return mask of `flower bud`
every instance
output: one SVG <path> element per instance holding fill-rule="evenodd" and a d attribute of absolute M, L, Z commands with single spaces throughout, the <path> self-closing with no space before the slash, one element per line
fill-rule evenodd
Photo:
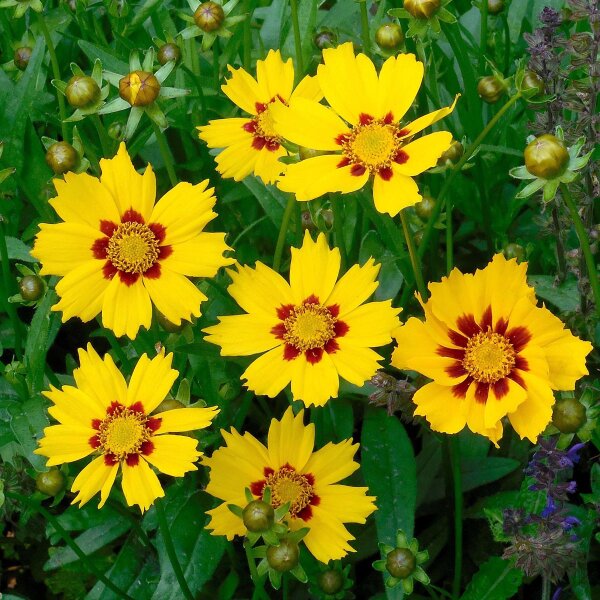
<path fill-rule="evenodd" d="M 262 533 L 268 531 L 273 526 L 274 520 L 274 510 L 271 505 L 261 500 L 254 500 L 247 505 L 243 510 L 242 516 L 244 524 L 249 531 L 255 533 Z"/>
<path fill-rule="evenodd" d="M 512 243 L 507 243 L 504 247 L 502 251 L 507 260 L 515 258 L 519 263 L 525 260 L 525 249 L 520 244 Z"/>
<path fill-rule="evenodd" d="M 222 6 L 212 1 L 207 1 L 199 5 L 194 14 L 194 20 L 197 26 L 203 31 L 208 33 L 218 30 L 225 20 L 225 15 Z"/>
<path fill-rule="evenodd" d="M 25 46 L 17 48 L 14 52 L 13 58 L 15 66 L 20 70 L 24 71 L 29 63 L 32 53 L 32 48 Z"/>
<path fill-rule="evenodd" d="M 341 591 L 344 584 L 344 579 L 343 574 L 338 570 L 334 569 L 330 569 L 319 574 L 318 579 L 318 584 L 321 591 L 325 594 L 330 595 L 334 595 Z"/>
<path fill-rule="evenodd" d="M 418 217 L 424 222 L 428 221 L 432 214 L 436 204 L 436 200 L 432 197 L 428 195 L 423 195 L 422 200 L 415 205 L 415 211 Z"/>
<path fill-rule="evenodd" d="M 375 41 L 382 49 L 390 51 L 398 50 L 404 42 L 404 35 L 399 24 L 395 23 L 386 23 L 378 28 L 375 34 Z"/>
<path fill-rule="evenodd" d="M 567 166 L 569 161 L 569 155 L 567 150 L 563 143 L 558 138 L 551 134 L 543 134 L 528 144 L 524 151 L 525 163 L 526 168 L 531 174 L 543 179 L 552 179 L 563 173 Z"/>
<path fill-rule="evenodd" d="M 119 82 L 119 96 L 133 106 L 147 106 L 156 100 L 159 94 L 161 86 L 154 74 L 144 71 L 136 70 L 123 77 Z"/>
<path fill-rule="evenodd" d="M 553 407 L 552 422 L 559 431 L 566 434 L 575 433 L 586 423 L 587 419 L 585 406 L 578 400 L 574 398 L 565 398 L 567 399 L 558 400 Z"/>
<path fill-rule="evenodd" d="M 386 569 L 392 576 L 398 579 L 404 579 L 410 576 L 414 572 L 416 565 L 416 560 L 414 555 L 408 548 L 395 548 L 386 556 Z"/>
<path fill-rule="evenodd" d="M 73 146 L 67 142 L 62 141 L 52 144 L 48 149 L 45 156 L 46 162 L 55 174 L 60 175 L 74 169 L 78 162 L 78 156 L 77 152 Z"/>
<path fill-rule="evenodd" d="M 480 97 L 487 103 L 491 104 L 496 103 L 505 92 L 505 84 L 494 76 L 487 76 L 480 79 L 477 86 L 477 91 Z"/>
<path fill-rule="evenodd" d="M 66 479 L 63 473 L 59 469 L 53 468 L 48 471 L 40 473 L 36 476 L 36 486 L 37 490 L 48 496 L 55 496 L 63 490 L 66 483 Z"/>
<path fill-rule="evenodd" d="M 70 105 L 77 108 L 81 108 L 95 104 L 99 100 L 101 93 L 100 87 L 92 77 L 75 75 L 69 81 L 65 91 L 66 99 Z"/>
<path fill-rule="evenodd" d="M 503 11 L 504 7 L 504 0 L 487 0 L 488 8 L 488 14 L 493 15 L 497 15 Z"/>
<path fill-rule="evenodd" d="M 520 90 L 527 93 L 528 91 L 527 97 L 532 97 L 543 93 L 545 88 L 543 81 L 534 71 L 528 70 L 525 73 L 521 82 Z"/>
<path fill-rule="evenodd" d="M 301 213 L 301 225 L 303 230 L 316 231 L 316 226 L 313 221 L 312 216 L 309 210 L 303 210 Z"/>
<path fill-rule="evenodd" d="M 325 28 L 318 31 L 315 35 L 313 40 L 316 47 L 321 50 L 332 47 L 337 45 L 338 37 L 336 33 L 329 29 Z"/>
<path fill-rule="evenodd" d="M 158 413 L 185 408 L 186 408 L 184 404 L 177 400 L 172 398 L 165 398 L 157 407 L 154 412 Z"/>
<path fill-rule="evenodd" d="M 124 132 L 124 127 L 122 123 L 118 121 L 114 121 L 116 122 L 111 123 L 108 129 L 108 134 L 111 139 L 118 140 L 120 141 L 122 139 Z"/>
<path fill-rule="evenodd" d="M 161 65 L 165 65 L 168 61 L 173 61 L 177 63 L 181 58 L 181 51 L 178 45 L 171 43 L 166 43 L 160 47 L 157 56 L 158 61 Z"/>
<path fill-rule="evenodd" d="M 457 163 L 463 155 L 464 151 L 463 145 L 458 141 L 454 140 L 448 149 L 444 151 L 436 163 L 440 166 L 444 166 L 449 160 L 452 163 Z"/>
<path fill-rule="evenodd" d="M 22 298 L 27 301 L 35 301 L 40 299 L 43 295 L 45 286 L 43 281 L 38 275 L 26 275 L 19 281 L 19 291 Z"/>
<path fill-rule="evenodd" d="M 279 546 L 269 546 L 267 549 L 266 555 L 269 566 L 275 570 L 281 573 L 287 572 L 291 570 L 298 564 L 299 558 L 299 548 L 297 543 L 287 539 L 281 539 Z"/>
<path fill-rule="evenodd" d="M 404 0 L 404 8 L 412 17 L 419 19 L 430 19 L 440 8 L 441 4 L 440 0 Z"/>

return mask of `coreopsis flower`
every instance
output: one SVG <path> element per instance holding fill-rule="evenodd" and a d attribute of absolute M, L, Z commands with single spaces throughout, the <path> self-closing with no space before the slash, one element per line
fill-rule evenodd
<path fill-rule="evenodd" d="M 252 116 L 211 120 L 208 125 L 198 127 L 200 139 L 204 140 L 210 148 L 224 148 L 216 157 L 217 171 L 224 177 L 232 177 L 238 181 L 253 173 L 267 183 L 273 183 L 285 168 L 285 164 L 279 162 L 279 158 L 289 155 L 282 144 L 283 140 L 273 127 L 272 107 L 276 104 L 287 103 L 299 98 L 318 102 L 322 97 L 315 77 L 306 76 L 294 90 L 294 68 L 291 58 L 284 62 L 278 50 L 270 50 L 265 60 L 258 60 L 256 67 L 256 80 L 242 68 L 236 69 L 230 66 L 231 78 L 221 87 L 226 96 L 246 113 Z"/>
<path fill-rule="evenodd" d="M 319 65 L 316 77 L 323 93 L 331 108 L 326 107 L 314 100 L 293 97 L 287 106 L 278 104 L 273 107 L 276 131 L 283 137 L 301 146 L 326 153 L 289 165 L 277 185 L 281 190 L 295 193 L 298 201 L 307 201 L 329 192 L 349 193 L 360 189 L 372 180 L 375 206 L 379 212 L 395 215 L 403 208 L 415 204 L 422 199 L 413 177 L 436 165 L 437 160 L 452 143 L 452 134 L 444 131 L 432 133 L 415 140 L 414 135 L 451 113 L 456 103 L 423 116 L 408 124 L 400 124 L 415 98 L 423 79 L 423 65 L 410 53 L 387 58 L 378 75 L 372 62 L 364 53 L 355 56 L 352 43 L 348 42 L 333 49 L 323 49 L 323 64 Z"/>
<path fill-rule="evenodd" d="M 126 335 L 133 339 L 141 326 L 149 328 L 152 316 L 152 303 L 174 325 L 200 314 L 200 305 L 206 298 L 187 277 L 213 277 L 219 268 L 234 261 L 221 255 L 229 249 L 224 240 L 224 233 L 203 233 L 203 227 L 217 215 L 212 210 L 216 200 L 206 180 L 199 184 L 180 183 L 166 194 L 155 204 L 156 182 L 151 166 L 141 175 L 136 172 L 123 142 L 116 157 L 99 161 L 103 175 L 98 179 L 86 174 L 65 173 L 64 180 L 54 179 L 58 196 L 49 201 L 64 222 L 41 225 L 31 254 L 42 262 L 41 274 L 62 276 L 55 288 L 60 300 L 52 309 L 62 312 L 63 322 L 75 315 L 87 322 L 102 312 L 102 323 L 118 336 Z"/>
<path fill-rule="evenodd" d="M 229 510 L 228 505 L 247 505 L 245 490 L 249 489 L 255 498 L 263 498 L 265 489 L 270 488 L 270 502 L 274 508 L 290 503 L 286 519 L 291 530 L 295 531 L 306 527 L 311 528 L 303 539 L 309 551 L 323 564 L 355 550 L 348 543 L 355 538 L 346 530 L 345 523 L 365 523 L 367 517 L 375 510 L 374 497 L 367 496 L 367 488 L 338 484 L 359 468 L 359 464 L 352 459 L 359 446 L 348 439 L 337 444 L 329 443 L 319 450 L 313 452 L 315 431 L 313 424 L 303 425 L 303 410 L 296 417 L 289 406 L 281 420 L 273 419 L 270 424 L 267 447 L 249 433 L 241 434 L 234 429 L 229 433 L 222 430 L 226 445 L 214 452 L 211 458 L 204 458 L 202 462 L 210 468 L 210 480 L 205 490 L 224 502 L 208 513 L 212 519 L 206 527 L 215 535 L 225 535 L 230 541 L 237 535 L 244 536 L 247 530 L 241 518 Z"/>
<path fill-rule="evenodd" d="M 44 395 L 53 402 L 48 412 L 59 423 L 45 428 L 44 434 L 35 453 L 47 457 L 49 466 L 78 461 L 93 454 L 93 460 L 77 475 L 70 490 L 77 494 L 72 503 L 82 506 L 100 491 L 100 508 L 105 504 L 120 469 L 122 473 L 122 488 L 128 506 L 137 504 L 143 512 L 151 506 L 156 498 L 164 496 L 164 491 L 152 467 L 165 474 L 177 477 L 197 468 L 195 463 L 202 453 L 197 450 L 197 440 L 189 436 L 172 434 L 208 427 L 218 412 L 218 408 L 181 408 L 152 414 L 164 399 L 179 373 L 171 368 L 172 354 L 166 355 L 162 352 L 150 360 L 145 353 L 137 363 L 128 385 L 108 354 L 102 360 L 89 343 L 87 350 L 79 349 L 80 367 L 73 372 L 75 386 L 63 386 L 60 390 L 52 386 Z"/>
<path fill-rule="evenodd" d="M 360 386 L 378 370 L 381 357 L 370 348 L 387 344 L 391 339 L 391 333 L 397 326 L 399 309 L 392 308 L 390 300 L 364 303 L 377 287 L 376 279 L 379 269 L 372 258 L 363 266 L 355 265 L 338 281 L 340 254 L 337 248 L 329 249 L 324 234 L 319 235 L 315 243 L 307 231 L 301 249 L 292 248 L 289 285 L 279 274 L 260 262 L 255 267 L 239 266 L 237 272 L 230 271 L 233 282 L 227 290 L 247 314 L 220 317 L 220 323 L 205 329 L 207 341 L 220 345 L 222 356 L 233 356 L 261 354 L 242 375 L 247 387 L 256 393 L 274 397 L 291 382 L 292 396 L 308 405 L 324 405 L 329 398 L 337 397 L 340 377 L 356 385 Z"/>
<path fill-rule="evenodd" d="M 553 390 L 573 390 L 577 380 L 587 373 L 585 358 L 592 348 L 591 344 L 576 337 L 546 308 L 537 307 L 534 290 L 526 284 L 527 263 L 517 264 L 516 260 L 508 260 L 498 253 L 487 267 L 472 274 L 463 274 L 456 268 L 439 283 L 429 284 L 431 297 L 423 306 L 426 320 L 411 318 L 393 334 L 399 344 L 392 355 L 392 364 L 399 368 L 417 371 L 434 380 L 418 390 L 413 397 L 417 415 L 425 416 L 433 430 L 454 434 L 466 426 L 496 443 L 503 434 L 502 418 L 506 416 L 519 436 L 534 441 L 551 420 L 554 401 Z"/>

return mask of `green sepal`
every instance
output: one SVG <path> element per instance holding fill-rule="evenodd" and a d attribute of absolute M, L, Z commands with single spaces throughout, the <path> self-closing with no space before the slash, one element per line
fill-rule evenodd
<path fill-rule="evenodd" d="M 514 178 L 525 180 L 536 179 L 536 176 L 530 173 L 524 165 L 513 168 L 509 170 L 509 175 Z"/>
<path fill-rule="evenodd" d="M 302 567 L 300 563 L 290 570 L 290 572 L 296 579 L 302 583 L 307 583 L 308 579 L 307 575 L 305 571 Z"/>
<path fill-rule="evenodd" d="M 281 586 L 282 580 L 282 574 L 277 571 L 273 569 L 269 569 L 268 572 L 269 576 L 269 580 L 272 586 L 275 590 L 279 590 Z"/>
<path fill-rule="evenodd" d="M 238 506 L 234 504 L 227 504 L 227 508 L 235 515 L 241 518 L 243 514 L 243 510 Z"/>
<path fill-rule="evenodd" d="M 375 561 L 372 564 L 372 568 L 378 571 L 384 572 L 386 569 L 386 560 L 380 559 Z"/>
<path fill-rule="evenodd" d="M 430 579 L 426 572 L 420 567 L 418 565 L 411 575 L 414 579 L 418 581 L 424 585 L 428 585 L 430 583 Z"/>
<path fill-rule="evenodd" d="M 396 578 L 392 576 L 390 576 L 385 579 L 385 586 L 389 588 L 393 588 L 399 584 L 401 580 Z"/>
<path fill-rule="evenodd" d="M 412 576 L 401 580 L 401 584 L 405 594 L 409 596 L 412 592 L 414 588 L 414 581 Z"/>
<path fill-rule="evenodd" d="M 561 182 L 557 179 L 554 179 L 549 181 L 544 185 L 543 190 L 543 201 L 547 203 L 554 199 L 557 190 Z"/>
<path fill-rule="evenodd" d="M 516 194 L 515 198 L 520 199 L 529 197 L 540 189 L 545 185 L 546 181 L 542 179 L 536 178 L 536 179 L 524 187 L 521 191 Z"/>

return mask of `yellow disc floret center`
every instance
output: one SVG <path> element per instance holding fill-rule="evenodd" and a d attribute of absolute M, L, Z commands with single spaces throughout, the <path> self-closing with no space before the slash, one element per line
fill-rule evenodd
<path fill-rule="evenodd" d="M 260 136 L 264 138 L 276 140 L 279 138 L 274 126 L 274 120 L 268 106 L 256 116 L 256 133 Z"/>
<path fill-rule="evenodd" d="M 125 408 L 121 408 L 108 415 L 99 425 L 97 436 L 100 450 L 105 454 L 113 455 L 116 460 L 124 460 L 128 455 L 139 453 L 143 443 L 150 438 L 151 432 L 146 425 L 147 417 L 142 413 Z"/>
<path fill-rule="evenodd" d="M 371 171 L 379 171 L 385 168 L 389 168 L 397 155 L 401 147 L 400 134 L 396 125 L 386 123 L 379 119 L 368 123 L 356 125 L 350 133 L 344 136 L 342 143 L 343 152 L 352 164 L 359 164 Z"/>
<path fill-rule="evenodd" d="M 510 341 L 501 334 L 490 332 L 480 332 L 469 339 L 463 361 L 463 366 L 467 372 L 475 381 L 485 383 L 494 383 L 510 374 L 516 362 L 516 353 Z"/>
<path fill-rule="evenodd" d="M 323 348 L 327 342 L 335 336 L 335 324 L 336 320 L 331 314 L 328 308 L 318 304 L 304 304 L 293 308 L 289 316 L 284 320 L 285 330 L 283 337 L 284 341 L 289 344 L 302 351 L 318 348 Z"/>
<path fill-rule="evenodd" d="M 154 234 L 145 224 L 134 222 L 126 222 L 119 225 L 108 242 L 107 257 L 114 266 L 121 271 L 132 273 L 144 273 L 155 263 L 159 255 L 159 243 Z"/>
<path fill-rule="evenodd" d="M 309 481 L 306 476 L 296 472 L 293 468 L 284 466 L 274 473 L 268 476 L 264 485 L 271 487 L 271 504 L 276 508 L 289 502 L 290 506 L 289 513 L 294 516 L 301 512 L 310 502 L 314 494 L 313 486 Z"/>

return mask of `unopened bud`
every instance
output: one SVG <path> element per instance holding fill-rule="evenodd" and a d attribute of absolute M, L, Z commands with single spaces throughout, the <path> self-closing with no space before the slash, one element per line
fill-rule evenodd
<path fill-rule="evenodd" d="M 416 565 L 416 560 L 414 555 L 408 548 L 395 548 L 386 556 L 386 569 L 392 576 L 398 579 L 404 579 L 410 576 L 414 572 Z"/>
<path fill-rule="evenodd" d="M 48 149 L 45 156 L 46 162 L 55 174 L 60 175 L 74 169 L 78 162 L 78 156 L 77 152 L 73 146 L 67 142 L 62 141 L 52 144 Z"/>
<path fill-rule="evenodd" d="M 543 134 L 528 144 L 524 151 L 525 163 L 526 168 L 531 174 L 543 179 L 552 179 L 563 173 L 567 166 L 569 161 L 569 155 L 567 150 L 563 143 L 558 138 L 551 134 Z"/>
<path fill-rule="evenodd" d="M 100 87 L 92 77 L 75 75 L 71 78 L 65 91 L 66 99 L 70 105 L 77 108 L 81 108 L 95 104 L 99 100 L 101 93 Z"/>
<path fill-rule="evenodd" d="M 17 48 L 14 52 L 13 58 L 15 66 L 20 70 L 24 71 L 29 63 L 32 53 L 32 48 L 25 46 Z"/>
<path fill-rule="evenodd" d="M 334 595 L 341 591 L 344 584 L 344 579 L 343 574 L 338 570 L 334 569 L 330 569 L 319 574 L 318 579 L 318 584 L 321 591 L 328 595 Z"/>
<path fill-rule="evenodd" d="M 428 195 L 423 195 L 422 200 L 415 205 L 415 211 L 418 217 L 424 222 L 428 221 L 432 214 L 434 210 L 436 204 L 436 200 L 432 197 Z"/>
<path fill-rule="evenodd" d="M 488 8 L 488 14 L 493 15 L 497 15 L 503 11 L 504 7 L 504 0 L 487 0 Z"/>
<path fill-rule="evenodd" d="M 440 8 L 441 4 L 440 0 L 404 0 L 404 8 L 412 17 L 419 19 L 430 19 Z"/>
<path fill-rule="evenodd" d="M 219 29 L 225 20 L 225 15 L 222 6 L 212 1 L 207 1 L 199 5 L 194 14 L 194 20 L 197 26 L 202 30 L 207 33 L 215 31 Z"/>
<path fill-rule="evenodd" d="M 382 49 L 390 51 L 398 50 L 404 42 L 404 35 L 399 24 L 395 23 L 386 23 L 378 28 L 375 34 L 375 40 Z"/>
<path fill-rule="evenodd" d="M 66 483 L 66 479 L 63 473 L 59 469 L 53 468 L 48 471 L 40 473 L 36 476 L 36 487 L 39 491 L 48 496 L 55 496 L 63 490 Z"/>
<path fill-rule="evenodd" d="M 315 35 L 313 40 L 316 47 L 321 50 L 332 47 L 337 45 L 338 38 L 337 34 L 333 31 L 329 29 L 325 28 L 318 31 Z"/>
<path fill-rule="evenodd" d="M 266 555 L 269 566 L 275 570 L 282 573 L 290 571 L 298 564 L 299 558 L 299 549 L 298 544 L 290 540 L 282 539 L 278 546 L 268 546 Z"/>
<path fill-rule="evenodd" d="M 22 298 L 27 301 L 36 301 L 40 299 L 44 292 L 44 281 L 37 275 L 25 275 L 19 282 L 19 291 Z"/>
<path fill-rule="evenodd" d="M 154 74 L 144 71 L 136 70 L 123 77 L 119 82 L 119 96 L 133 106 L 147 106 L 156 100 L 159 94 L 161 86 Z"/>
<path fill-rule="evenodd" d="M 578 400 L 574 398 L 565 398 L 567 399 L 558 400 L 553 407 L 552 422 L 559 431 L 566 434 L 575 433 L 586 423 L 587 419 L 585 406 Z"/>
<path fill-rule="evenodd" d="M 514 243 L 509 243 L 504 246 L 503 251 L 504 256 L 509 260 L 515 258 L 519 263 L 526 259 L 525 250 L 522 245 Z"/>
<path fill-rule="evenodd" d="M 255 533 L 262 533 L 267 531 L 273 526 L 274 520 L 274 510 L 271 505 L 261 500 L 254 500 L 245 507 L 242 514 L 244 524 L 249 531 Z"/>
<path fill-rule="evenodd" d="M 464 151 L 463 145 L 458 141 L 454 140 L 448 149 L 444 151 L 440 157 L 437 162 L 438 165 L 443 166 L 449 161 L 452 163 L 457 163 L 463 155 Z"/>
<path fill-rule="evenodd" d="M 166 43 L 160 47 L 157 56 L 158 61 L 161 65 L 165 65 L 166 63 L 171 61 L 178 62 L 181 58 L 181 51 L 178 45 L 171 43 Z"/>
<path fill-rule="evenodd" d="M 542 78 L 537 75 L 534 71 L 528 70 L 524 74 L 520 87 L 521 91 L 526 93 L 529 92 L 526 97 L 532 97 L 540 94 L 544 92 L 545 87 Z"/>
<path fill-rule="evenodd" d="M 477 86 L 477 91 L 480 97 L 487 103 L 491 104 L 496 103 L 505 92 L 506 90 L 504 83 L 494 76 L 487 76 L 480 79 Z"/>

